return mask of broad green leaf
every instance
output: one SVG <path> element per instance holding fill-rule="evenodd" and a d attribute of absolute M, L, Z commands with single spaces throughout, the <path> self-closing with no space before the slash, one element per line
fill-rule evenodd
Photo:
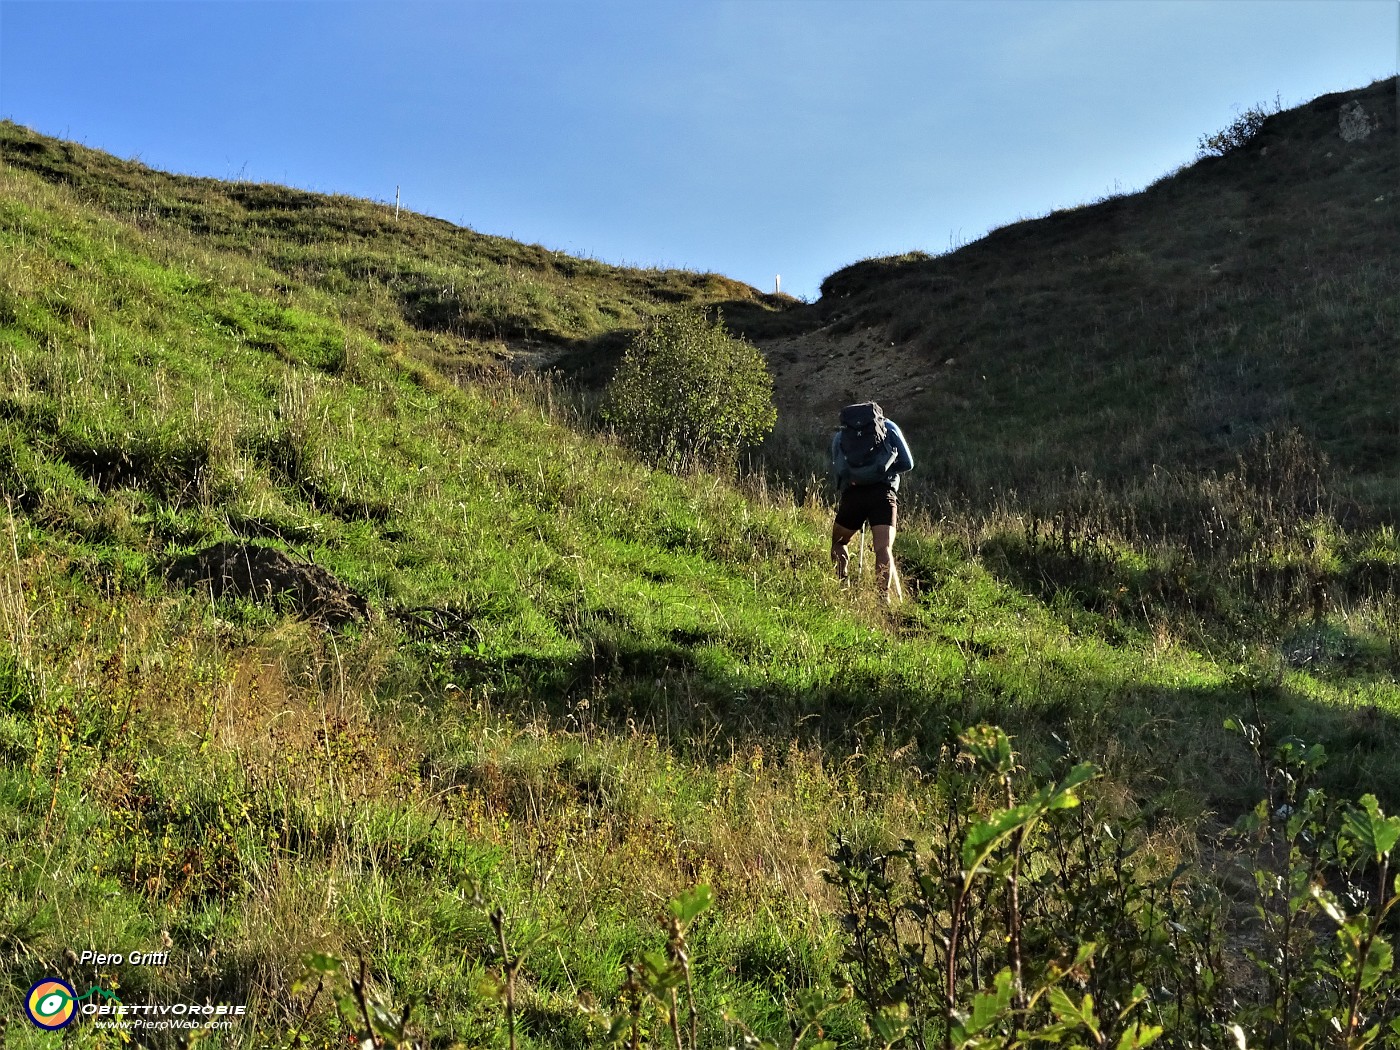
<path fill-rule="evenodd" d="M 1384 938 L 1377 936 L 1370 944 L 1362 971 L 1361 988 L 1366 989 L 1372 988 L 1386 974 L 1392 970 L 1394 963 L 1394 955 L 1392 947 Z"/>
<path fill-rule="evenodd" d="M 317 974 L 332 975 L 339 973 L 341 969 L 342 963 L 340 959 L 330 954 L 317 952 L 304 955 L 301 961 L 306 969 Z"/>
<path fill-rule="evenodd" d="M 983 1031 L 994 1022 L 1000 1013 L 995 995 L 990 993 L 979 993 L 974 998 L 972 1010 L 962 1026 L 966 1035 L 975 1035 Z"/>
<path fill-rule="evenodd" d="M 709 885 L 701 884 L 683 892 L 669 904 L 670 914 L 683 924 L 688 924 L 710 907 L 713 902 L 713 894 Z"/>
<path fill-rule="evenodd" d="M 970 873 L 974 872 L 1000 843 L 1016 831 L 1030 825 L 1047 811 L 1071 808 L 1079 804 L 1074 788 L 1099 775 L 1099 771 L 1092 763 L 1081 763 L 1074 767 L 1061 783 L 1053 787 L 1043 787 L 1027 800 L 1019 805 L 994 812 L 988 819 L 973 826 L 965 839 L 962 850 L 963 867 Z"/>
<path fill-rule="evenodd" d="M 1079 1008 L 1062 988 L 1057 986 L 1050 989 L 1048 996 L 1051 1010 L 1057 1020 L 1077 1027 L 1080 1022 L 1080 1015 Z"/>
<path fill-rule="evenodd" d="M 1093 763 L 1081 763 L 1076 765 L 1055 789 L 1050 801 L 1050 809 L 1071 808 L 1079 804 L 1079 800 L 1073 793 L 1073 789 L 1099 776 L 1101 771 Z"/>
<path fill-rule="evenodd" d="M 1014 757 L 1008 736 L 1000 727 L 989 725 L 980 725 L 970 729 L 961 736 L 960 742 L 966 751 L 980 764 L 997 774 L 1009 773 L 1014 767 Z"/>
<path fill-rule="evenodd" d="M 908 1004 L 901 1002 L 900 1003 L 883 1006 L 869 1017 L 870 1026 L 879 1039 L 888 1047 L 903 1038 L 910 1028 L 910 1022 L 908 1018 Z"/>
<path fill-rule="evenodd" d="M 1317 901 L 1324 911 L 1332 920 L 1340 925 L 1346 924 L 1348 918 L 1345 912 L 1337 905 L 1334 895 L 1318 884 L 1313 884 L 1310 888 L 1312 897 Z"/>
<path fill-rule="evenodd" d="M 967 1034 L 975 1034 L 984 1030 L 989 1026 L 1009 1007 L 1012 996 L 1012 975 L 1009 968 L 1004 968 L 996 975 L 994 991 L 979 993 L 974 997 L 972 1012 L 965 1022 L 964 1027 Z"/>
<path fill-rule="evenodd" d="M 1400 817 L 1386 817 L 1381 811 L 1375 795 L 1367 794 L 1361 800 L 1361 808 L 1348 811 L 1343 819 L 1343 833 L 1354 841 L 1369 856 L 1379 861 L 1392 850 L 1400 839 Z"/>
<path fill-rule="evenodd" d="M 1098 1021 L 1095 1010 L 1095 1004 L 1092 994 L 1086 993 L 1083 998 L 1080 1008 L 1080 1016 L 1084 1024 L 1094 1035 L 1096 1042 L 1101 1039 L 1101 1035 Z"/>
<path fill-rule="evenodd" d="M 1145 1026 L 1138 1022 L 1122 1033 L 1117 1045 L 1117 1050 L 1136 1050 L 1152 1045 L 1163 1033 L 1163 1028 L 1149 1025 Z"/>
<path fill-rule="evenodd" d="M 977 823 L 969 830 L 962 848 L 962 858 L 965 869 L 970 873 L 979 867 L 997 846 L 1019 828 L 1024 827 L 1043 812 L 1051 790 L 1047 788 L 1037 793 L 1032 799 L 1017 806 L 995 812 L 985 821 Z"/>
<path fill-rule="evenodd" d="M 679 967 L 673 963 L 663 950 L 646 951 L 641 955 L 642 976 L 650 992 L 659 996 L 663 993 L 679 986 L 684 980 L 684 976 Z"/>

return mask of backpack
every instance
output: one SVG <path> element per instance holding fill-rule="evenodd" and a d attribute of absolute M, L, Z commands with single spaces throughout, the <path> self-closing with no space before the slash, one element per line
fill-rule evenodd
<path fill-rule="evenodd" d="M 871 484 L 887 481 L 889 467 L 897 460 L 898 453 L 888 440 L 888 427 L 880 406 L 873 401 L 845 406 L 840 413 L 841 426 L 837 446 L 839 476 L 844 461 L 844 472 L 850 481 L 860 484 Z"/>

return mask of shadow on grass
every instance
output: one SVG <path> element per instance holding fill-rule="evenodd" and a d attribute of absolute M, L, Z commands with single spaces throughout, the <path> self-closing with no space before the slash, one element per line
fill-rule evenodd
<path fill-rule="evenodd" d="M 1330 756 L 1320 782 L 1330 793 L 1350 798 L 1373 792 L 1388 810 L 1400 809 L 1400 712 L 1374 703 L 1326 704 L 1280 682 L 1241 673 L 1217 685 L 1175 685 L 1083 674 L 1048 660 L 1034 682 L 1020 669 L 968 650 L 960 669 L 936 683 L 901 668 L 861 659 L 835 659 L 820 679 L 804 686 L 736 666 L 706 638 L 679 632 L 664 640 L 644 637 L 621 624 L 597 624 L 580 637 L 581 653 L 572 659 L 544 658 L 523 652 L 489 659 L 465 650 L 448 659 L 456 683 L 488 685 L 509 705 L 564 732 L 646 733 L 688 760 L 705 762 L 759 745 L 779 755 L 792 745 L 819 750 L 837 763 L 858 755 L 898 755 L 913 770 L 929 771 L 965 726 L 989 721 L 1011 732 L 1029 770 L 1047 777 L 1068 756 L 1096 761 L 1129 786 L 1142 804 L 1178 799 L 1183 813 L 1211 809 L 1230 819 L 1255 805 L 1264 788 L 1257 762 L 1240 734 L 1224 729 L 1227 718 L 1259 725 L 1271 746 L 1291 737 L 1322 744 Z M 1382 675 L 1372 684 L 1383 691 L 1391 681 Z"/>

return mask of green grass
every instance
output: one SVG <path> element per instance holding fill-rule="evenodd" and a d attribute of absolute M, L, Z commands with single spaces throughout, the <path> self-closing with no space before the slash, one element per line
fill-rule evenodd
<path fill-rule="evenodd" d="M 0 836 L 0 935 L 8 1041 L 55 1046 L 17 1011 L 26 988 L 49 973 L 148 999 L 245 1001 L 255 1016 L 212 1045 L 336 1045 L 352 1022 L 302 979 L 309 952 L 366 960 L 373 993 L 463 1046 L 506 1045 L 505 1019 L 485 977 L 498 966 L 488 908 L 503 908 L 515 952 L 545 932 L 520 969 L 521 1045 L 573 1047 L 590 1038 L 578 996 L 613 1004 L 638 953 L 663 946 L 666 900 L 707 883 L 717 903 L 690 931 L 707 1038 L 737 1041 L 724 1009 L 773 1037 L 785 1032 L 792 995 L 836 980 L 844 945 L 833 891 L 820 876 L 837 833 L 873 842 L 927 833 L 944 802 L 933 779 L 960 727 L 987 720 L 1006 726 L 1034 776 L 1051 776 L 1066 749 L 1103 765 L 1102 811 L 1154 813 L 1146 849 L 1165 863 L 1195 855 L 1195 830 L 1249 809 L 1262 788 L 1246 746 L 1222 724 L 1237 715 L 1329 746 L 1328 787 L 1399 803 L 1395 530 L 1375 525 L 1347 531 L 1311 504 L 1307 448 L 1291 445 L 1282 482 L 1252 459 L 1224 478 L 1165 475 L 1130 506 L 1160 509 L 1158 519 L 1128 518 L 1104 490 L 1066 486 L 1060 517 L 911 515 L 896 547 L 911 599 L 887 610 L 864 582 L 842 590 L 825 561 L 830 509 L 746 482 L 648 471 L 582 422 L 566 390 L 493 372 L 488 364 L 506 337 L 596 347 L 668 302 L 764 301 L 713 275 L 631 272 L 498 241 L 363 202 L 165 176 L 5 126 L 0 181 Z M 336 633 L 247 601 L 214 601 L 166 582 L 176 558 L 231 537 L 276 544 L 325 568 L 369 599 L 377 615 Z M 79 968 L 64 952 L 157 950 L 170 941 L 168 967 Z M 847 1007 L 829 1021 L 836 1038 L 858 1042 L 861 1018 Z M 114 1036 L 80 1024 L 72 1045 L 115 1046 Z"/>

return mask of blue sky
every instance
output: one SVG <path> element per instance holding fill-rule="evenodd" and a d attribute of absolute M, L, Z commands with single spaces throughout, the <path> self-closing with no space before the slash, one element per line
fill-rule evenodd
<path fill-rule="evenodd" d="M 1012 221 L 1143 186 L 1195 157 L 1198 138 L 1229 123 L 1240 108 L 1279 97 L 1285 106 L 1396 73 L 1400 7 L 1394 0 L 666 0 L 393 3 L 172 0 L 134 3 L 0 0 L 0 116 L 169 171 L 271 182 L 389 201 L 401 185 L 404 205 L 466 226 L 612 262 L 717 271 L 770 290 L 778 273 L 785 291 L 814 298 L 823 276 L 860 258 L 909 250 L 942 251 Z"/>

